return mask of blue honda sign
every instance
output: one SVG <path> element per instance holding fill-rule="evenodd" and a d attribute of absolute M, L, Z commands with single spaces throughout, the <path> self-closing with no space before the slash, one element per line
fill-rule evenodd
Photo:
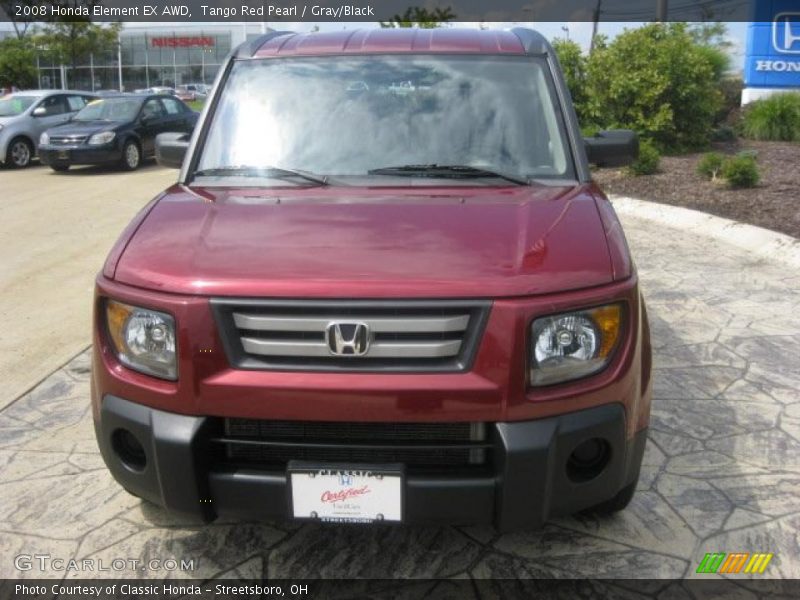
<path fill-rule="evenodd" d="M 774 90 L 800 89 L 800 0 L 754 0 L 754 20 L 749 24 L 744 81 L 746 88 L 744 102 L 764 95 Z"/>

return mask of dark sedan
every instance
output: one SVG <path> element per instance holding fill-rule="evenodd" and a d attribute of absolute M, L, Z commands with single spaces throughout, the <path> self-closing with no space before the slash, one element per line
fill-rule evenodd
<path fill-rule="evenodd" d="M 89 104 L 79 112 L 67 123 L 50 129 L 43 133 L 39 142 L 40 161 L 57 171 L 66 171 L 71 165 L 100 164 L 117 164 L 126 170 L 136 170 L 144 158 L 154 155 L 156 135 L 166 132 L 191 133 L 199 115 L 176 98 L 162 95 L 118 95 L 99 99 Z"/>

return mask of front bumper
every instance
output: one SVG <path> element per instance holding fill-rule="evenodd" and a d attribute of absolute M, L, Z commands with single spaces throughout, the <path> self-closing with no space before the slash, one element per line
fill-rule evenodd
<path fill-rule="evenodd" d="M 489 472 L 480 476 L 408 475 L 405 480 L 405 521 L 411 523 L 490 523 L 502 531 L 540 527 L 549 517 L 577 512 L 614 497 L 625 486 L 637 480 L 645 445 L 646 429 L 639 430 L 633 437 L 627 438 L 624 406 L 614 403 L 557 416 L 528 421 L 496 423 L 491 426 L 492 460 Z M 290 517 L 286 472 L 216 465 L 209 447 L 214 418 L 181 415 L 155 409 L 106 394 L 95 427 L 101 453 L 112 474 L 122 486 L 137 495 L 177 513 L 210 521 L 221 515 L 263 519 L 285 519 Z M 575 447 L 592 438 L 599 438 L 608 444 L 609 460 L 597 476 L 585 481 L 575 481 L 568 474 L 568 460 Z M 131 432 L 145 448 L 145 467 L 132 469 L 119 458 L 111 437 L 120 428 Z"/>
<path fill-rule="evenodd" d="M 95 147 L 79 146 L 40 146 L 38 152 L 40 160 L 43 164 L 50 165 L 90 165 L 112 163 L 120 162 L 122 155 L 120 149 L 113 145 Z"/>

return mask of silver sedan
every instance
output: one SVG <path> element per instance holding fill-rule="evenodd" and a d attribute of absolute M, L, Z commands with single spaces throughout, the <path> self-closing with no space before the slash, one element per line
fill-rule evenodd
<path fill-rule="evenodd" d="M 40 136 L 45 130 L 67 121 L 76 113 L 94 98 L 90 93 L 61 90 L 33 90 L 13 93 L 0 98 L 0 163 L 17 168 L 27 167 L 36 154 Z"/>

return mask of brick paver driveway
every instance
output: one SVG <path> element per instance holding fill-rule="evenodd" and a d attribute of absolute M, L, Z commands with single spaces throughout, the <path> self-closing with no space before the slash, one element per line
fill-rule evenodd
<path fill-rule="evenodd" d="M 114 558 L 197 558 L 198 570 L 192 573 L 113 572 L 116 576 L 377 577 L 577 577 L 690 577 L 705 552 L 775 552 L 765 576 L 800 578 L 798 536 L 800 518 L 800 274 L 780 264 L 757 260 L 724 243 L 691 236 L 652 222 L 627 217 L 625 224 L 649 305 L 655 349 L 655 394 L 649 442 L 637 495 L 627 511 L 609 518 L 579 516 L 555 520 L 539 531 L 497 536 L 489 528 L 343 528 L 223 521 L 204 527 L 181 522 L 123 492 L 108 475 L 98 454 L 90 416 L 87 352 L 81 355 L 0 413 L 0 577 L 17 577 L 12 558 L 18 554 L 47 553 L 54 557 L 101 558 L 109 565 Z M 61 577 L 61 572 L 46 572 L 44 576 Z M 43 576 L 35 569 L 26 575 Z"/>

